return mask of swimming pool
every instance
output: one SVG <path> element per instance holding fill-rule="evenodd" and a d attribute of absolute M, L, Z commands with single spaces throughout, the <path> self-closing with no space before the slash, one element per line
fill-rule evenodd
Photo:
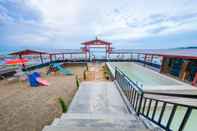
<path fill-rule="evenodd" d="M 170 91 L 168 90 L 196 90 L 196 89 L 189 85 L 175 79 L 169 77 L 147 68 L 142 66 L 135 63 L 127 62 L 110 62 L 112 63 L 107 63 L 107 64 L 113 75 L 115 75 L 115 66 L 117 67 L 123 72 L 133 81 L 137 83 L 144 90 L 155 90 L 159 91 L 164 90 Z M 177 107 L 177 111 L 175 113 L 174 118 L 170 126 L 170 128 L 176 131 L 178 128 L 181 122 L 181 120 L 187 109 L 188 108 L 182 107 Z M 196 115 L 197 117 L 197 111 L 193 110 L 191 114 L 191 116 L 188 120 L 188 122 L 185 127 L 184 131 L 195 131 L 196 129 L 196 125 L 195 121 L 197 120 Z M 161 120 L 161 124 L 166 125 L 170 115 L 172 111 L 172 106 L 169 104 L 167 104 L 163 116 L 164 117 L 162 121 Z M 156 110 L 155 116 L 155 120 L 158 120 L 161 112 L 162 108 L 158 108 L 158 110 Z M 149 112 L 150 117 L 153 112 L 154 105 L 151 105 L 150 114 Z M 148 104 L 146 104 L 145 109 L 146 113 L 148 109 Z"/>
<path fill-rule="evenodd" d="M 164 75 L 152 70 L 135 63 L 131 62 L 109 62 L 111 63 L 107 63 L 109 67 L 113 74 L 115 73 L 115 72 L 114 68 L 117 67 L 122 71 L 134 82 L 143 89 L 146 90 L 159 90 L 182 89 L 191 89 L 191 86 L 175 79 Z"/>

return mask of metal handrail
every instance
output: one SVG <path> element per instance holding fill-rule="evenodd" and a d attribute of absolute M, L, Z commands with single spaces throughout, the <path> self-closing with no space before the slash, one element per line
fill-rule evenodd
<path fill-rule="evenodd" d="M 171 93 L 167 93 L 153 92 L 145 91 L 144 94 L 157 95 L 167 96 L 174 97 L 188 98 L 195 99 L 197 99 L 197 95 L 189 94 L 185 94 L 175 93 L 177 94 Z"/>
<path fill-rule="evenodd" d="M 141 92 L 145 92 L 134 82 L 123 72 L 116 66 L 115 67 L 115 72 L 117 70 L 128 80 L 131 84 L 135 85 L 135 87 Z"/>
<path fill-rule="evenodd" d="M 179 121 L 182 122 L 178 125 L 177 130 L 179 131 L 183 131 L 190 117 L 193 110 L 197 110 L 197 106 L 187 105 L 174 102 L 171 102 L 154 98 L 152 98 L 145 96 L 146 92 L 145 92 L 137 85 L 125 75 L 121 70 L 116 67 L 115 70 L 115 79 L 129 102 L 131 107 L 132 107 L 138 116 L 142 116 L 163 129 L 167 131 L 172 131 L 171 126 L 172 122 L 175 120 L 174 117 L 177 111 L 177 108 L 180 107 L 184 107 L 185 110 L 186 108 L 185 114 L 182 114 L 182 118 L 177 121 L 178 123 Z M 161 123 L 164 119 L 164 113 L 167 109 L 168 106 L 172 107 L 171 108 L 170 112 L 171 111 L 166 124 Z M 156 119 L 156 114 L 158 115 L 159 119 Z M 169 94 L 168 94 L 165 96 L 169 96 Z M 170 94 L 171 96 L 175 96 L 171 94 Z M 153 109 L 151 112 L 151 108 Z M 164 95 L 166 94 L 161 94 Z M 184 98 L 186 97 L 185 95 Z M 160 110 L 161 108 L 161 112 Z"/>

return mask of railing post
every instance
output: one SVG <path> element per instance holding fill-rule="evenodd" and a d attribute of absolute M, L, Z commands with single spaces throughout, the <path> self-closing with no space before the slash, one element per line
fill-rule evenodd
<path fill-rule="evenodd" d="M 117 80 L 117 68 L 115 65 L 115 80 Z M 117 82 L 118 82 L 119 81 L 117 81 Z"/>
<path fill-rule="evenodd" d="M 142 106 L 140 105 L 142 105 L 142 101 L 144 96 L 144 94 L 145 93 L 141 92 L 139 104 L 139 106 L 137 112 L 138 117 L 140 113 L 140 111 Z"/>

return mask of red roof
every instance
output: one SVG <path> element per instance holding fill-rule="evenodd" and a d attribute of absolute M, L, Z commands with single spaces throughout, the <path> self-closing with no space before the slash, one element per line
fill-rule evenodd
<path fill-rule="evenodd" d="M 47 54 L 47 52 L 44 52 L 32 50 L 27 49 L 25 50 L 24 50 L 16 52 L 11 53 L 8 55 L 34 55 L 43 54 Z"/>
<path fill-rule="evenodd" d="M 109 42 L 95 38 L 97 39 L 94 40 L 83 42 L 80 44 L 87 45 L 111 45 L 113 43 Z"/>

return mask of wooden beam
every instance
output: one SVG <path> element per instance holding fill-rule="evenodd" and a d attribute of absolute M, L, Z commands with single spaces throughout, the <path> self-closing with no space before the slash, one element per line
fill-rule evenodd
<path fill-rule="evenodd" d="M 185 80 L 185 79 L 187 75 L 187 70 L 189 63 L 190 62 L 185 62 L 183 63 L 182 63 L 180 72 L 179 77 L 180 80 Z"/>

